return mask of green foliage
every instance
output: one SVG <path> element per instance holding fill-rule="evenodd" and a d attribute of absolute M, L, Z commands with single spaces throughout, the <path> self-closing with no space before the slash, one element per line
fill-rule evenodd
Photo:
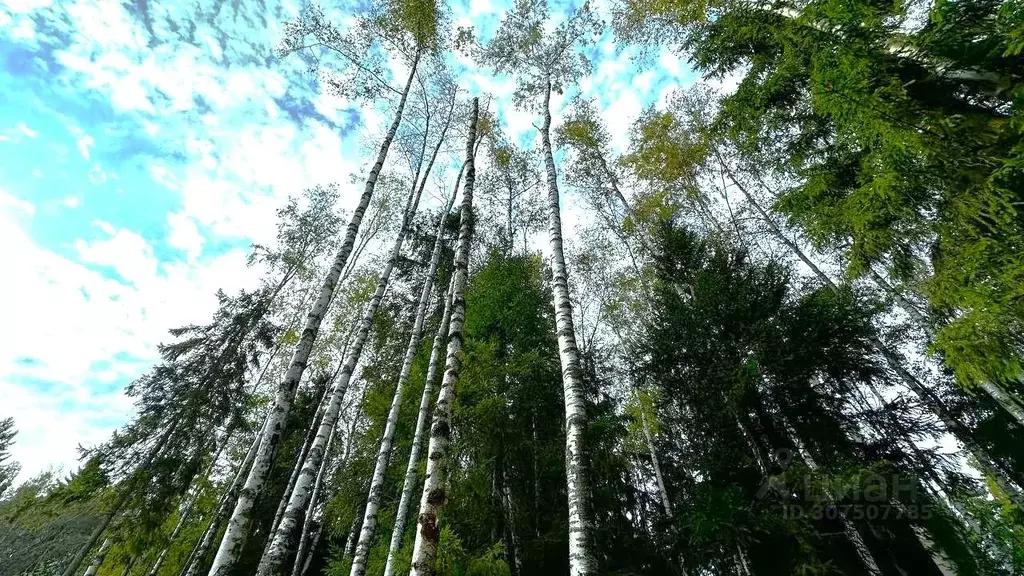
<path fill-rule="evenodd" d="M 14 479 L 20 471 L 20 465 L 16 462 L 9 462 L 10 456 L 9 450 L 10 446 L 14 444 L 17 433 L 13 417 L 8 417 L 0 420 L 0 498 L 2 498 L 12 486 Z"/>
<path fill-rule="evenodd" d="M 441 532 L 437 550 L 436 565 L 439 576 L 510 576 L 510 570 L 503 558 L 505 551 L 503 543 L 497 543 L 478 556 L 469 555 L 463 549 L 462 544 L 458 537 L 454 535 L 449 527 L 445 526 Z"/>

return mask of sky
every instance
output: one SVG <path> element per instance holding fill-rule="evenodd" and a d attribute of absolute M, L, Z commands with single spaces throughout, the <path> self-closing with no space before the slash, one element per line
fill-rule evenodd
<path fill-rule="evenodd" d="M 276 208 L 308 186 L 340 182 L 344 206 L 355 206 L 365 173 L 366 142 L 381 133 L 389 118 L 383 110 L 331 96 L 299 59 L 273 56 L 284 23 L 297 15 L 302 4 L 272 0 L 199 0 L 195 2 L 0 0 L 0 270 L 4 270 L 0 301 L 0 418 L 14 416 L 19 433 L 11 456 L 22 464 L 20 482 L 52 466 L 76 469 L 78 445 L 96 445 L 132 416 L 132 403 L 122 388 L 153 365 L 169 328 L 210 319 L 218 288 L 230 292 L 257 284 L 260 270 L 245 267 L 250 244 L 274 241 Z M 629 50 L 619 48 L 608 31 L 591 49 L 595 70 L 579 84 L 579 92 L 597 103 L 619 150 L 628 142 L 628 128 L 645 106 L 664 102 L 673 89 L 693 80 L 685 64 L 665 50 L 641 70 Z M 515 139 L 534 146 L 533 115 L 512 106 L 513 78 L 497 76 L 461 57 L 460 85 L 467 94 L 490 96 L 505 130 Z M 492 34 L 507 4 L 487 0 L 449 4 L 454 26 L 472 26 L 483 41 Z M 581 211 L 570 190 L 563 200 L 570 239 Z M 392 61 L 389 71 L 398 86 L 404 65 Z M 556 124 L 569 96 L 554 99 Z"/>

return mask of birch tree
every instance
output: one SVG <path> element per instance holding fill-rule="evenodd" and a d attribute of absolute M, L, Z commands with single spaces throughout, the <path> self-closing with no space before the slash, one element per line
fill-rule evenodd
<path fill-rule="evenodd" d="M 210 572 L 210 576 L 225 576 L 237 561 L 248 529 L 250 511 L 266 480 L 276 447 L 280 440 L 284 421 L 290 409 L 296 386 L 301 378 L 324 317 L 331 302 L 338 281 L 352 251 L 363 215 L 373 195 L 376 183 L 402 120 L 402 116 L 420 59 L 427 45 L 418 40 L 409 58 L 409 74 L 400 95 L 393 119 L 384 137 L 368 175 L 363 193 L 349 223 L 344 240 L 324 281 L 319 295 L 308 316 L 288 370 L 276 393 L 270 423 L 265 429 L 258 453 L 228 524 Z M 350 51 L 352 47 L 337 29 L 330 25 L 320 10 L 310 9 L 297 21 L 288 24 L 280 52 L 286 54 L 316 47 L 326 49 L 339 56 L 347 66 L 343 69 L 352 75 L 351 81 L 334 80 L 332 86 L 368 90 L 379 79 L 361 59 L 369 52 Z M 372 42 L 357 37 L 359 45 L 368 49 Z M 418 38 L 427 38 L 426 33 L 414 28 Z M 430 25 L 428 19 L 416 20 L 419 26 Z"/>
<path fill-rule="evenodd" d="M 440 513 L 446 498 L 444 484 L 447 479 L 445 471 L 447 450 L 451 437 L 452 404 L 455 398 L 455 384 L 458 379 L 461 362 L 459 355 L 462 344 L 462 329 L 465 318 L 465 291 L 468 275 L 468 263 L 473 232 L 473 191 L 476 175 L 474 157 L 479 109 L 478 99 L 474 98 L 472 102 L 466 151 L 465 180 L 460 216 L 460 231 L 456 249 L 452 293 L 451 316 L 449 322 L 445 370 L 432 419 L 426 473 L 417 522 L 418 526 L 413 551 L 411 574 L 417 576 L 435 574 L 434 559 L 440 533 Z"/>
<path fill-rule="evenodd" d="M 450 282 L 442 306 L 442 315 L 433 341 L 423 390 L 417 414 L 417 419 L 413 438 L 405 473 L 384 571 L 386 576 L 393 576 L 395 568 L 395 556 L 401 546 L 403 536 L 408 519 L 408 513 L 418 474 L 417 470 L 427 425 L 431 413 L 430 409 L 439 365 L 449 328 L 451 313 L 452 292 L 454 284 Z M 465 172 L 467 163 L 463 161 L 457 174 L 452 193 L 445 206 L 436 231 L 435 242 L 431 257 L 431 267 L 436 270 L 440 244 L 447 216 L 450 212 L 458 192 L 459 185 Z M 482 140 L 478 133 L 474 156 Z M 433 274 L 428 274 L 428 278 L 433 278 Z"/>
<path fill-rule="evenodd" d="M 575 51 L 579 44 L 595 34 L 598 25 L 586 5 L 572 14 L 550 34 L 543 33 L 547 10 L 546 2 L 517 2 L 515 9 L 504 17 L 495 37 L 483 50 L 483 61 L 492 65 L 497 71 L 518 74 L 516 99 L 521 104 L 539 100 L 540 133 L 547 183 L 548 236 L 552 270 L 552 282 L 560 358 L 562 366 L 566 419 L 566 466 L 569 506 L 569 526 L 570 573 L 574 576 L 593 574 L 597 569 L 592 549 L 592 517 L 583 440 L 586 413 L 579 354 L 574 330 L 563 247 L 558 178 L 551 142 L 551 92 L 560 92 L 565 84 L 577 81 L 589 67 L 588 59 Z"/>
<path fill-rule="evenodd" d="M 376 457 L 362 524 L 353 559 L 351 576 L 363 576 L 366 571 L 366 562 L 375 529 L 385 474 L 389 462 L 405 385 L 411 371 L 415 355 L 420 343 L 425 318 L 432 292 L 434 279 L 441 253 L 444 223 L 454 201 L 454 194 L 449 199 L 441 213 L 436 237 L 424 279 L 408 343 L 381 441 Z M 455 105 L 455 91 L 451 95 L 451 106 L 448 111 L 430 162 L 432 165 L 444 141 Z"/>
<path fill-rule="evenodd" d="M 440 148 L 443 136 L 433 151 L 421 176 L 419 167 L 414 173 L 401 227 L 388 260 L 379 277 L 376 291 L 365 309 L 360 328 L 337 381 L 331 392 L 328 406 L 292 491 L 281 522 L 264 552 L 258 571 L 260 575 L 266 575 L 283 573 L 286 561 L 294 551 L 295 542 L 302 537 L 297 533 L 307 509 L 314 482 L 325 454 L 327 441 L 338 420 L 342 401 L 369 334 L 374 317 L 388 287 L 391 274 L 401 254 L 403 244 Z M 423 134 L 425 144 L 429 135 Z M 420 162 L 424 159 L 421 149 Z"/>

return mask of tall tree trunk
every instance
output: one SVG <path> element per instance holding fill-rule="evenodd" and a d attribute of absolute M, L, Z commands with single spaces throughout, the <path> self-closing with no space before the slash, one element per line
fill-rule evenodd
<path fill-rule="evenodd" d="M 317 527 L 315 534 L 312 537 L 308 546 L 308 550 L 303 559 L 301 568 L 296 564 L 295 570 L 293 570 L 292 576 L 305 576 L 308 572 L 315 552 L 318 546 L 325 527 L 321 523 Z"/>
<path fill-rule="evenodd" d="M 596 564 L 591 547 L 592 515 L 583 442 L 584 429 L 586 425 L 586 410 L 580 362 L 574 330 L 563 247 L 557 176 L 550 138 L 551 117 L 550 106 L 551 84 L 549 77 L 544 97 L 541 133 L 548 188 L 548 229 L 552 263 L 552 286 L 559 353 L 562 373 L 566 424 L 566 470 L 569 520 L 569 559 L 571 576 L 588 576 L 596 573 Z"/>
<path fill-rule="evenodd" d="M 222 521 L 227 518 L 255 460 L 263 434 L 263 430 L 267 425 L 267 419 L 264 419 L 264 423 L 255 436 L 251 445 L 240 465 L 228 489 L 222 496 L 215 511 L 202 535 L 194 548 L 180 573 L 181 576 L 198 576 L 201 572 L 202 566 Z"/>
<path fill-rule="evenodd" d="M 269 422 L 265 428 L 256 459 L 238 499 L 208 576 L 227 576 L 238 561 L 247 536 L 253 505 L 262 492 L 272 466 L 275 452 L 284 432 L 285 423 L 293 401 L 295 390 L 304 372 L 321 324 L 333 297 L 339 279 L 354 245 L 363 215 L 372 197 L 376 183 L 391 145 L 402 119 L 402 115 L 415 74 L 420 55 L 417 51 L 392 123 L 381 145 L 375 162 L 370 172 L 362 195 L 348 226 L 345 239 L 321 288 L 320 293 L 308 316 L 285 377 L 278 388 Z"/>
<path fill-rule="evenodd" d="M 452 406 L 455 396 L 455 385 L 459 377 L 466 305 L 465 300 L 465 289 L 468 278 L 468 263 L 473 231 L 473 196 L 476 174 L 474 156 L 478 114 L 478 99 L 474 98 L 472 102 L 466 164 L 465 181 L 460 218 L 460 230 L 455 254 L 451 312 L 445 370 L 432 421 L 425 480 L 417 520 L 419 528 L 416 533 L 411 566 L 411 576 L 432 576 L 437 572 L 434 568 L 434 559 L 440 534 L 439 515 L 447 497 L 444 485 L 448 477 L 445 469 L 451 435 Z"/>
<path fill-rule="evenodd" d="M 326 401 L 333 382 L 341 368 L 341 363 L 338 368 L 332 376 L 331 380 L 324 388 L 312 420 L 307 429 L 302 446 L 297 457 L 287 484 L 271 525 L 271 533 L 275 532 L 279 525 L 288 501 L 293 490 L 316 431 L 321 421 L 326 408 Z"/>
<path fill-rule="evenodd" d="M 501 481 L 501 498 L 502 508 L 505 519 L 506 531 L 508 532 L 511 549 L 512 563 L 512 576 L 523 576 L 522 563 L 523 554 L 521 541 L 517 530 L 515 521 L 517 514 L 511 491 L 508 485 L 507 476 L 504 463 L 500 469 Z"/>
<path fill-rule="evenodd" d="M 322 461 L 313 488 L 308 509 L 305 516 L 293 565 L 292 576 L 297 576 L 301 571 L 310 541 L 310 531 L 324 482 L 326 477 L 333 468 L 331 457 L 325 457 Z M 330 451 L 337 433 L 337 428 L 334 428 L 328 439 L 326 450 Z"/>
<path fill-rule="evenodd" d="M 96 555 L 95 555 L 84 573 L 84 576 L 95 576 L 104 561 L 107 554 L 112 546 L 112 541 L 110 538 L 106 538 L 101 545 Z"/>
<path fill-rule="evenodd" d="M 339 459 L 337 452 L 333 457 L 325 457 L 322 462 L 315 481 L 311 497 L 308 511 L 305 518 L 293 567 L 292 576 L 301 576 L 308 568 L 310 564 L 310 558 L 316 547 L 323 530 L 322 520 L 318 524 L 315 537 L 311 537 L 310 532 L 323 487 L 338 467 L 348 462 L 352 445 L 354 441 L 355 428 L 358 418 L 358 414 L 353 413 L 344 440 L 345 448 Z M 327 447 L 328 453 L 339 432 L 336 427 L 328 440 Z M 358 403 L 355 407 L 357 411 L 362 401 L 362 394 Z M 365 385 L 362 392 L 364 396 L 366 390 Z"/>
<path fill-rule="evenodd" d="M 394 563 L 395 555 L 401 547 L 413 491 L 417 478 L 418 463 L 430 410 L 430 404 L 433 398 L 434 385 L 445 339 L 449 329 L 449 322 L 451 315 L 451 304 L 454 281 L 453 276 L 445 296 L 442 317 L 434 338 L 424 387 L 418 412 L 417 421 L 406 470 L 385 566 L 384 576 L 394 576 Z M 454 201 L 462 174 L 461 169 L 453 193 L 442 216 L 442 224 L 438 229 L 437 241 L 440 241 L 444 221 Z M 435 242 L 435 253 L 439 247 Z"/>
<path fill-rule="evenodd" d="M 371 480 L 363 521 L 350 572 L 350 576 L 364 576 L 366 572 L 366 564 L 375 531 L 383 486 L 392 448 L 404 391 L 422 336 L 424 319 L 431 297 L 434 277 L 441 254 L 443 232 L 446 218 L 454 202 L 454 192 L 442 212 L 429 264 L 421 291 L 420 297 L 409 340 L 376 458 Z M 445 123 L 429 162 L 420 187 L 421 194 L 449 128 L 455 103 L 454 93 Z"/>
<path fill-rule="evenodd" d="M 257 572 L 258 576 L 281 576 L 285 570 L 285 564 L 294 551 L 299 536 L 297 532 L 308 507 L 314 481 L 325 454 L 326 443 L 339 418 L 343 399 L 372 327 L 373 320 L 388 287 L 391 274 L 401 254 L 401 250 L 419 203 L 424 187 L 414 185 L 407 201 L 402 223 L 389 258 L 379 277 L 377 287 L 362 316 L 360 328 L 337 381 L 332 389 L 329 403 L 291 494 L 280 524 L 264 550 Z"/>
<path fill-rule="evenodd" d="M 637 400 L 641 418 L 641 424 L 650 455 L 655 476 L 665 514 L 669 519 L 673 518 L 673 513 L 671 503 L 664 482 L 657 453 L 655 447 L 652 434 L 648 425 L 645 408 L 634 388 L 633 393 Z"/>

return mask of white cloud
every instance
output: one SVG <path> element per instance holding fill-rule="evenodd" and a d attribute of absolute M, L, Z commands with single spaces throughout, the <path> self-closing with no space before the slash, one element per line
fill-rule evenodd
<path fill-rule="evenodd" d="M 98 271 L 38 246 L 25 231 L 35 207 L 0 191 L 0 242 L 9 249 L 0 252 L 0 267 L 15 281 L 6 283 L 0 311 L 7 328 L 0 332 L 0 397 L 4 398 L 1 411 L 15 416 L 20 434 L 11 454 L 23 464 L 21 479 L 28 478 L 55 462 L 74 468 L 75 444 L 99 442 L 130 415 L 131 403 L 119 390 L 110 390 L 97 384 L 136 376 L 157 358 L 156 343 L 166 339 L 167 328 L 206 320 L 217 304 L 213 292 L 219 287 L 229 291 L 255 284 L 258 271 L 246 268 L 244 251 L 234 250 L 201 265 L 190 263 L 158 263 L 148 242 L 136 234 L 101 221 L 94 224 L 106 237 L 93 242 L 79 241 L 75 246 L 83 261 L 111 267 L 133 285 L 106 278 Z"/>
<path fill-rule="evenodd" d="M 201 252 L 205 239 L 199 231 L 195 222 L 192 218 L 180 213 L 172 213 L 167 216 L 168 223 L 171 230 L 171 234 L 168 238 L 168 242 L 171 246 L 185 251 L 189 260 L 194 260 Z"/>
<path fill-rule="evenodd" d="M 95 143 L 94 139 L 90 135 L 85 135 L 76 141 L 79 150 L 81 154 L 86 160 L 90 160 L 90 149 Z"/>
<path fill-rule="evenodd" d="M 30 138 L 36 138 L 39 133 L 29 127 L 24 123 L 19 123 L 17 128 L 21 133 Z"/>
<path fill-rule="evenodd" d="M 674 77 L 681 77 L 683 73 L 682 62 L 682 58 L 669 47 L 665 47 L 660 50 L 658 57 L 658 65 L 663 71 Z"/>
<path fill-rule="evenodd" d="M 77 197 L 72 196 L 66 198 L 62 200 L 62 204 L 66 207 L 74 209 L 81 205 L 81 199 Z"/>

